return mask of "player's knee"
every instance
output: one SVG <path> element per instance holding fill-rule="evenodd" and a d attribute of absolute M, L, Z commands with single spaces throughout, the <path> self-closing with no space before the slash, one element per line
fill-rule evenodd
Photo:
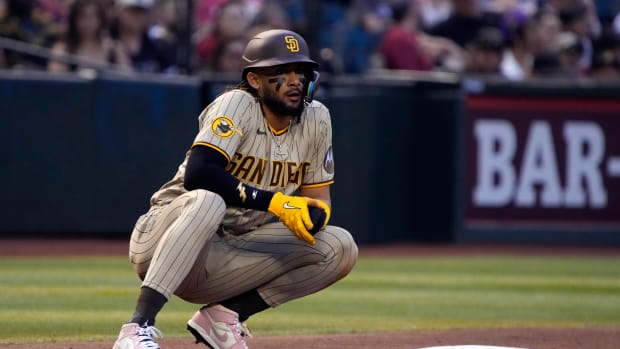
<path fill-rule="evenodd" d="M 342 255 L 345 262 L 342 271 L 347 274 L 350 273 L 357 261 L 358 257 L 358 247 L 353 238 L 351 234 L 347 231 L 343 229 L 342 235 L 347 237 L 343 245 Z"/>
<path fill-rule="evenodd" d="M 351 234 L 346 230 L 342 228 L 333 226 L 328 226 L 326 230 L 328 233 L 329 238 L 327 238 L 330 248 L 333 252 L 333 264 L 338 270 L 338 274 L 344 276 L 351 272 L 358 259 L 358 248 Z"/>
<path fill-rule="evenodd" d="M 226 208 L 226 204 L 221 196 L 213 192 L 202 189 L 197 189 L 188 193 L 190 199 L 186 202 L 185 206 L 200 213 L 200 215 L 207 215 L 212 218 L 211 221 L 217 221 L 218 226 L 224 215 Z"/>

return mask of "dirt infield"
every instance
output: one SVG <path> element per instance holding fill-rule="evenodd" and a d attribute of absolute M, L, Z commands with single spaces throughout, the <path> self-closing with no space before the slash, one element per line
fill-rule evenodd
<path fill-rule="evenodd" d="M 533 349 L 620 349 L 620 327 L 593 327 L 591 328 L 530 328 L 482 329 L 425 330 L 402 332 L 315 335 L 266 337 L 256 337 L 250 340 L 249 344 L 252 349 L 265 349 L 288 348 L 303 349 L 352 348 L 361 349 L 394 348 L 409 348 L 414 349 L 433 346 L 477 345 L 506 346 Z M 590 255 L 620 256 L 620 247 L 504 246 L 477 245 L 473 246 L 393 244 L 395 245 L 360 246 L 360 256 L 402 256 L 477 255 Z M 14 256 L 123 255 L 127 254 L 127 242 L 122 240 L 86 240 L 0 239 L 0 257 Z M 103 342 L 20 344 L 0 346 L 0 348 L 19 349 L 109 349 L 112 343 Z M 194 344 L 189 337 L 183 339 L 175 338 L 169 339 L 165 338 L 160 341 L 162 349 L 197 349 L 206 347 Z"/>
<path fill-rule="evenodd" d="M 620 342 L 620 329 L 606 328 L 584 328 L 567 330 L 563 329 L 543 329 L 537 328 L 522 329 L 480 330 L 424 330 L 408 332 L 380 333 L 362 333 L 352 334 L 311 336 L 307 335 L 290 337 L 283 336 L 254 338 L 247 342 L 251 349 L 344 349 L 348 348 L 363 349 L 415 349 L 432 346 L 474 345 L 510 346 L 515 347 L 533 349 L 617 349 Z M 6 346 L 7 349 L 110 349 L 112 342 L 88 342 L 84 343 L 23 344 Z M 189 337 L 185 339 L 163 339 L 159 341 L 161 349 L 206 349 L 206 346 L 194 344 Z"/>

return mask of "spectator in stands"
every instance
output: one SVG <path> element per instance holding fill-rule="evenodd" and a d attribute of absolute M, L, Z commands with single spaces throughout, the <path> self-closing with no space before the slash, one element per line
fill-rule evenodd
<path fill-rule="evenodd" d="M 593 42 L 597 35 L 594 29 L 598 28 L 595 24 L 595 15 L 591 13 L 594 11 L 588 0 L 573 0 L 567 2 L 557 9 L 562 25 L 562 30 L 574 33 L 578 38 L 583 49 L 579 62 L 581 70 L 588 70 L 592 64 L 593 52 Z"/>
<path fill-rule="evenodd" d="M 616 33 L 611 26 L 606 28 L 605 29 L 600 38 L 595 43 L 592 65 L 587 74 L 590 77 L 603 80 L 613 80 L 620 81 L 620 33 Z"/>
<path fill-rule="evenodd" d="M 406 70 L 429 71 L 433 69 L 432 57 L 421 47 L 417 34 L 418 28 L 418 18 L 415 12 L 415 8 L 410 1 L 402 1 L 392 5 L 392 22 L 387 31 L 382 37 L 379 48 L 379 52 L 383 60 L 384 67 L 388 69 Z"/>
<path fill-rule="evenodd" d="M 196 0 L 194 8 L 195 34 L 194 35 L 199 39 L 200 39 L 210 34 L 214 30 L 217 25 L 217 18 L 221 15 L 219 14 L 221 7 L 232 0 Z M 252 19 L 261 7 L 263 0 L 241 0 L 246 17 L 247 16 Z M 298 3 L 300 1 L 296 0 L 294 1 Z"/>
<path fill-rule="evenodd" d="M 579 40 L 578 36 L 571 32 L 564 31 L 559 34 L 557 43 L 560 68 L 564 76 L 568 78 L 580 78 L 585 76 L 586 72 L 585 67 L 580 63 L 583 56 L 584 49 L 583 42 Z"/>
<path fill-rule="evenodd" d="M 50 19 L 61 26 L 65 25 L 68 20 L 68 15 L 69 7 L 72 1 L 62 0 L 37 0 L 37 7 L 39 8 L 50 17 Z"/>
<path fill-rule="evenodd" d="M 161 42 L 163 46 L 168 48 L 165 52 L 173 56 L 168 58 L 169 61 L 177 61 L 176 55 L 179 49 L 180 24 L 181 24 L 177 7 L 175 0 L 156 0 L 153 10 L 153 23 L 148 30 L 148 35 L 151 40 L 157 42 Z"/>
<path fill-rule="evenodd" d="M 178 68 L 175 48 L 163 40 L 153 39 L 148 35 L 149 17 L 153 4 L 153 0 L 117 0 L 117 4 L 118 8 L 116 22 L 112 29 L 112 37 L 118 40 L 131 59 L 133 69 L 138 72 L 147 73 L 163 73 L 174 74 L 178 73 Z"/>
<path fill-rule="evenodd" d="M 290 24 L 290 28 L 292 28 L 301 32 L 306 31 L 308 23 L 309 16 L 308 11 L 308 6 L 305 2 L 309 0 L 277 0 L 277 2 L 282 8 L 285 12 L 287 17 Z M 331 2 L 330 0 L 322 0 L 320 2 L 321 6 L 325 6 L 326 3 Z M 348 0 L 338 0 L 340 3 L 344 2 L 348 3 Z M 322 17 L 326 16 L 324 11 Z"/>
<path fill-rule="evenodd" d="M 324 10 L 329 11 L 330 20 L 325 20 L 327 26 L 322 30 L 319 40 L 321 44 L 321 69 L 333 73 L 340 73 L 357 74 L 373 68 L 383 68 L 383 60 L 379 52 L 379 45 L 388 27 L 391 23 L 392 9 L 388 6 L 384 8 L 383 3 L 379 1 L 360 2 L 354 6 L 345 7 L 347 2 L 329 1 Z M 342 20 L 338 20 L 342 16 Z"/>
<path fill-rule="evenodd" d="M 451 40 L 443 37 L 430 35 L 422 31 L 418 31 L 418 37 L 420 44 L 424 50 L 431 58 L 435 70 L 445 71 L 459 73 L 465 68 L 465 50 Z"/>
<path fill-rule="evenodd" d="M 576 35 L 570 32 L 561 32 L 558 36 L 554 47 L 540 53 L 535 56 L 531 74 L 530 77 L 559 78 L 568 78 L 572 79 L 584 77 L 584 72 L 578 63 L 582 52 L 582 47 Z"/>
<path fill-rule="evenodd" d="M 444 37 L 449 39 L 456 43 L 463 48 L 471 41 L 475 38 L 479 30 L 485 27 L 495 27 L 500 28 L 500 22 L 501 18 L 497 13 L 484 11 L 481 9 L 479 0 L 452 0 L 452 11 L 449 17 L 445 20 L 428 29 L 428 33 L 432 35 Z"/>
<path fill-rule="evenodd" d="M 445 20 L 450 16 L 451 10 L 451 0 L 416 0 L 416 3 L 419 8 L 420 16 L 420 22 L 419 26 L 422 30 L 426 31 L 430 28 Z"/>
<path fill-rule="evenodd" d="M 533 20 L 537 22 L 535 38 L 536 42 L 535 47 L 534 60 L 532 65 L 531 76 L 535 78 L 548 77 L 558 77 L 565 75 L 560 65 L 559 50 L 559 40 L 561 28 L 561 24 L 556 12 L 551 8 L 547 6 L 542 6 L 533 16 Z"/>
<path fill-rule="evenodd" d="M 499 29 L 492 27 L 487 27 L 481 29 L 475 38 L 467 44 L 466 51 L 466 63 L 464 71 L 465 75 L 473 75 L 485 77 L 502 77 L 500 67 L 504 50 L 505 49 L 504 40 L 502 33 Z"/>
<path fill-rule="evenodd" d="M 293 29 L 288 15 L 283 6 L 282 6 L 276 1 L 265 1 L 256 14 L 252 17 L 247 30 L 247 36 L 250 38 L 256 34 L 269 29 Z"/>
<path fill-rule="evenodd" d="M 545 0 L 480 0 L 482 10 L 488 12 L 494 12 L 498 14 L 504 14 L 508 12 L 514 12 L 514 11 L 522 13 L 528 16 L 530 16 L 537 12 Z"/>
<path fill-rule="evenodd" d="M 538 22 L 534 17 L 530 17 L 519 12 L 505 13 L 503 28 L 508 32 L 507 47 L 504 52 L 501 64 L 501 72 L 504 77 L 510 80 L 522 80 L 530 78 L 536 53 L 536 38 Z"/>
<path fill-rule="evenodd" d="M 212 29 L 216 20 L 217 12 L 222 5 L 229 0 L 199 0 L 195 2 L 194 11 L 194 20 L 196 28 L 196 32 L 198 33 L 202 30 L 206 30 L 206 32 L 210 32 Z"/>
<path fill-rule="evenodd" d="M 104 27 L 107 28 L 108 32 L 111 32 L 116 25 L 118 16 L 119 8 L 117 5 L 117 0 L 99 0 L 102 5 L 104 9 L 106 23 L 105 23 Z"/>
<path fill-rule="evenodd" d="M 544 52 L 550 50 L 554 51 L 558 40 L 558 36 L 561 30 L 561 22 L 556 12 L 548 9 L 542 8 L 534 14 L 533 18 L 536 23 L 536 33 L 534 34 L 536 42 L 535 47 L 536 52 Z"/>
<path fill-rule="evenodd" d="M 242 59 L 243 52 L 248 41 L 246 36 L 238 36 L 219 42 L 219 43 L 214 52 L 213 63 L 211 70 L 216 72 L 229 73 L 235 73 L 240 74 L 242 71 L 246 63 Z"/>
<path fill-rule="evenodd" d="M 62 32 L 62 27 L 55 23 L 50 16 L 39 9 L 35 6 L 35 0 L 6 0 L 6 12 L 4 16 L 0 18 L 0 36 L 9 39 L 19 42 L 32 45 L 35 48 L 48 48 L 59 39 Z M 23 52 L 19 52 L 13 49 L 0 48 L 0 68 L 46 70 L 47 59 L 39 56 L 29 55 Z"/>
<path fill-rule="evenodd" d="M 56 53 L 68 53 L 83 59 L 85 65 L 67 64 L 53 59 L 48 62 L 48 70 L 54 72 L 78 71 L 89 65 L 94 65 L 127 71 L 131 71 L 131 62 L 126 53 L 118 43 L 109 37 L 105 27 L 105 15 L 103 7 L 99 0 L 75 0 L 71 5 L 69 10 L 67 27 L 63 39 L 57 42 L 51 49 Z"/>
<path fill-rule="evenodd" d="M 214 53 L 220 42 L 226 41 L 231 38 L 245 35 L 250 25 L 251 19 L 246 11 L 244 0 L 229 0 L 221 5 L 216 11 L 214 26 L 206 33 L 203 27 L 202 37 L 197 38 L 196 53 L 196 64 L 198 69 L 208 69 L 213 66 Z"/>

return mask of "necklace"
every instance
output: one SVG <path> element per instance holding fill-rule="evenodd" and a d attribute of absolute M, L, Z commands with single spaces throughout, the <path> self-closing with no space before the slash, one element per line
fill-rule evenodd
<path fill-rule="evenodd" d="M 277 159 L 281 159 L 282 160 L 288 158 L 288 146 L 285 144 L 288 137 L 288 135 L 291 131 L 291 120 L 289 120 L 289 123 L 286 129 L 285 135 L 279 141 L 277 136 L 269 125 L 265 119 L 268 129 L 274 144 L 276 145 L 276 149 L 275 154 Z"/>

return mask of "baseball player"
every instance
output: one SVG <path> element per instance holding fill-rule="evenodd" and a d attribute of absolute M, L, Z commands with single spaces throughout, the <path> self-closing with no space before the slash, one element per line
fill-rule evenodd
<path fill-rule="evenodd" d="M 247 44 L 243 56 L 246 63 L 240 84 L 218 96 L 199 116 L 199 129 L 191 147 L 173 178 L 152 195 L 150 210 L 138 218 L 131 236 L 129 257 L 142 282 L 134 313 L 130 321 L 122 326 L 113 349 L 157 349 L 160 332 L 154 327 L 156 315 L 173 294 L 189 302 L 203 305 L 187 323 L 187 328 L 198 341 L 213 349 L 247 349 L 246 340 L 251 335 L 244 323 L 251 315 L 321 290 L 345 277 L 351 271 L 357 260 L 357 247 L 350 233 L 339 227 L 327 225 L 330 217 L 330 187 L 334 177 L 330 113 L 324 105 L 312 99 L 318 76 L 317 63 L 309 58 L 309 47 L 299 34 L 286 30 L 268 30 L 255 35 Z"/>

